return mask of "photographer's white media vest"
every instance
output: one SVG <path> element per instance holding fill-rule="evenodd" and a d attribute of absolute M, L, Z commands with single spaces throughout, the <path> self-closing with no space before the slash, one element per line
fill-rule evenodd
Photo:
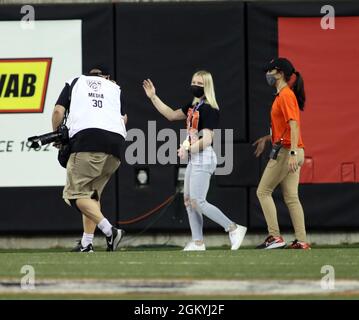
<path fill-rule="evenodd" d="M 98 76 L 87 76 L 81 75 L 73 87 L 71 97 L 70 110 L 67 124 L 69 127 L 69 132 L 70 138 L 80 131 L 91 128 L 103 129 L 104 130 L 120 134 L 126 139 L 126 129 L 124 121 L 121 114 L 121 103 L 120 99 L 121 91 L 119 86 L 111 81 Z M 73 79 L 72 79 L 67 82 L 70 86 Z"/>

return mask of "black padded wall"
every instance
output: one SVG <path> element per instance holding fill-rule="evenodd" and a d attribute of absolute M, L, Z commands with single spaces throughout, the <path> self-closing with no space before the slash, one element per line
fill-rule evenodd
<path fill-rule="evenodd" d="M 118 200 L 119 216 L 118 225 L 128 231 L 143 232 L 147 231 L 152 232 L 160 231 L 164 232 L 189 230 L 188 218 L 183 201 L 183 193 L 180 192 L 181 182 L 177 182 L 177 166 L 146 165 L 136 166 L 131 166 L 123 164 L 118 171 Z M 211 184 L 207 200 L 211 203 L 219 207 L 232 220 L 247 226 L 247 214 L 248 210 L 247 205 L 247 192 L 246 188 L 236 187 L 227 187 L 219 186 L 215 181 L 219 178 L 212 175 Z M 137 171 L 144 168 L 148 173 L 148 177 L 149 181 L 148 185 L 139 185 L 136 178 Z M 205 230 L 219 231 L 223 229 L 219 226 L 205 217 L 204 224 Z M 174 199 L 163 205 L 173 195 Z"/>
<path fill-rule="evenodd" d="M 357 229 L 359 226 L 359 205 L 357 200 L 359 196 L 359 188 L 358 184 L 329 184 L 318 188 L 318 186 L 308 184 L 299 186 L 299 196 L 301 200 L 305 215 L 306 226 L 308 230 L 347 229 Z M 265 220 L 256 195 L 256 189 L 252 188 L 250 192 L 250 219 L 249 223 L 253 230 L 264 229 L 266 228 Z M 283 199 L 279 188 L 273 195 L 274 200 L 277 206 L 277 211 L 279 223 L 282 230 L 292 230 L 292 226 L 288 210 Z"/>
<path fill-rule="evenodd" d="M 82 227 L 82 218 L 79 212 L 66 205 L 62 198 L 62 187 L 20 187 L 18 188 L 0 188 L 1 201 L 0 228 L 0 232 L 5 234 L 8 233 L 16 234 L 33 233 L 41 233 L 45 234 L 50 233 L 70 233 L 79 232 Z M 115 181 L 113 177 L 105 188 L 101 202 L 103 210 L 110 221 L 116 223 L 116 214 Z"/>
<path fill-rule="evenodd" d="M 148 139 L 148 121 L 156 121 L 156 132 L 164 128 L 173 128 L 178 138 L 179 129 L 185 126 L 184 122 L 169 122 L 156 111 L 145 95 L 142 86 L 143 79 L 152 78 L 159 96 L 172 107 L 177 108 L 192 100 L 189 89 L 192 74 L 199 69 L 207 69 L 213 74 L 217 98 L 221 111 L 221 129 L 234 129 L 234 146 L 233 171 L 229 175 L 213 177 L 207 200 L 220 207 L 234 221 L 248 226 L 250 230 L 265 230 L 263 216 L 255 195 L 256 188 L 267 161 L 268 149 L 260 159 L 254 158 L 252 142 L 269 132 L 269 114 L 274 92 L 266 83 L 262 66 L 278 53 L 277 17 L 321 17 L 320 9 L 324 4 L 334 5 L 337 16 L 359 16 L 359 5 L 355 2 L 270 2 L 217 1 L 212 2 L 178 3 L 146 3 L 136 4 L 120 3 L 101 5 L 35 5 L 37 20 L 82 19 L 83 73 L 94 66 L 105 66 L 122 88 L 122 103 L 129 117 L 128 129 L 141 129 Z M 117 222 L 130 232 L 161 231 L 190 231 L 181 193 L 177 189 L 177 165 L 148 164 L 147 157 L 144 164 L 131 166 L 124 162 L 105 190 L 102 201 L 104 212 L 111 222 Z M 1 233 L 32 232 L 80 232 L 82 227 L 80 215 L 64 204 L 61 197 L 62 187 L 41 187 L 37 188 L 0 188 L 0 199 L 7 199 L 0 204 L 0 229 Z M 358 228 L 357 184 L 308 184 L 300 186 L 300 194 L 305 212 L 308 229 Z M 283 230 L 292 228 L 278 189 L 274 196 L 278 206 L 279 218 Z M 1 6 L 0 20 L 19 20 L 20 6 Z M 137 223 L 123 224 L 154 209 L 176 193 L 174 201 L 165 208 Z M 149 186 L 139 187 L 136 182 L 136 170 L 142 167 L 149 171 Z M 222 230 L 219 226 L 205 219 L 206 230 Z M 157 148 L 163 143 L 158 141 Z"/>
<path fill-rule="evenodd" d="M 216 176 L 217 185 L 225 187 L 232 187 L 243 186 L 241 187 L 255 186 L 258 184 L 260 177 L 260 160 L 255 157 L 254 152 L 255 148 L 250 144 L 239 143 L 233 145 L 233 171 L 228 175 L 220 175 Z"/>
<path fill-rule="evenodd" d="M 185 122 L 170 123 L 157 112 L 143 92 L 142 79 L 151 78 L 155 85 L 159 97 L 173 108 L 178 108 L 192 99 L 189 90 L 192 74 L 201 68 L 210 71 L 213 75 L 217 98 L 221 111 L 221 129 L 230 128 L 234 130 L 234 141 L 246 141 L 247 135 L 245 98 L 244 29 L 243 2 L 220 3 L 168 3 L 146 4 L 139 6 L 132 4 L 117 4 L 116 9 L 115 31 L 116 37 L 117 78 L 123 90 L 123 99 L 129 118 L 129 128 L 140 128 L 147 133 L 147 121 L 156 120 L 157 131 L 169 127 L 178 130 L 185 127 Z M 161 203 L 166 197 L 175 191 L 175 166 L 160 167 L 153 170 L 150 165 L 150 172 L 157 169 L 162 175 L 155 180 L 151 179 L 149 190 L 133 187 L 134 177 L 123 172 L 133 168 L 127 168 L 119 172 L 119 188 L 120 220 L 126 219 L 126 212 L 144 212 L 149 208 Z M 239 189 L 220 188 L 227 183 L 219 183 L 217 188 L 213 183 L 208 195 L 221 207 L 225 207 L 235 215 L 240 213 L 244 224 L 247 219 L 246 189 L 240 190 L 235 203 L 230 200 Z M 152 229 L 165 228 L 178 229 L 189 228 L 181 193 L 173 205 L 169 207 L 163 217 L 153 225 Z M 151 223 L 151 218 L 128 228 L 142 228 Z M 213 228 L 219 228 L 215 224 L 206 220 L 205 225 Z M 138 202 L 128 201 L 128 197 L 139 200 Z M 122 198 L 122 191 L 128 196 Z M 228 203 L 223 199 L 229 199 Z"/>
<path fill-rule="evenodd" d="M 184 122 L 176 123 L 170 123 L 157 112 L 145 95 L 142 86 L 142 81 L 147 78 L 151 78 L 156 87 L 158 96 L 169 105 L 174 108 L 180 107 L 192 100 L 189 89 L 192 76 L 195 71 L 203 69 L 210 71 L 213 76 L 217 98 L 221 111 L 221 128 L 234 128 L 234 141 L 245 141 L 247 136 L 245 99 L 244 54 L 244 30 L 243 3 L 239 2 L 220 3 L 159 3 L 136 5 L 138 4 L 116 4 L 115 32 L 116 38 L 116 62 L 117 79 L 123 89 L 123 97 L 129 117 L 129 128 L 140 128 L 147 131 L 147 120 L 156 120 L 158 130 L 164 127 L 184 128 Z"/>

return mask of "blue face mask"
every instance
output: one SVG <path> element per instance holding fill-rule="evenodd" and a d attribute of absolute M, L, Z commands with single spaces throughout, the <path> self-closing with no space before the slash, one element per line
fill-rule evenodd
<path fill-rule="evenodd" d="M 269 86 L 275 86 L 277 80 L 273 74 L 266 74 L 266 79 Z"/>

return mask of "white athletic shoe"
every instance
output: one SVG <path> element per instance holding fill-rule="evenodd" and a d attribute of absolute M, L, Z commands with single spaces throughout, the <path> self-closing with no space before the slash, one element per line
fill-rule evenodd
<path fill-rule="evenodd" d="M 231 250 L 236 250 L 240 247 L 246 233 L 247 229 L 246 227 L 239 225 L 235 225 L 238 227 L 233 231 L 229 232 L 229 236 L 231 244 Z"/>
<path fill-rule="evenodd" d="M 200 245 L 198 245 L 193 241 L 189 242 L 184 248 L 183 251 L 204 251 L 206 250 L 205 245 L 204 243 Z"/>

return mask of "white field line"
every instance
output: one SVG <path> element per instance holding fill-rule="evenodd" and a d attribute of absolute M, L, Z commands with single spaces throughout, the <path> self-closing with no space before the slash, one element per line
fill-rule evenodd
<path fill-rule="evenodd" d="M 35 289 L 22 289 L 18 281 L 2 279 L 0 282 L 0 294 L 13 293 L 24 294 L 28 293 L 35 294 L 129 294 L 133 293 L 160 294 L 201 295 L 283 295 L 318 294 L 326 295 L 335 293 L 346 294 L 359 293 L 359 281 L 355 280 L 336 280 L 334 289 L 322 289 L 320 281 L 306 280 L 254 280 L 250 281 L 232 280 L 132 280 L 37 280 L 35 284 Z"/>

